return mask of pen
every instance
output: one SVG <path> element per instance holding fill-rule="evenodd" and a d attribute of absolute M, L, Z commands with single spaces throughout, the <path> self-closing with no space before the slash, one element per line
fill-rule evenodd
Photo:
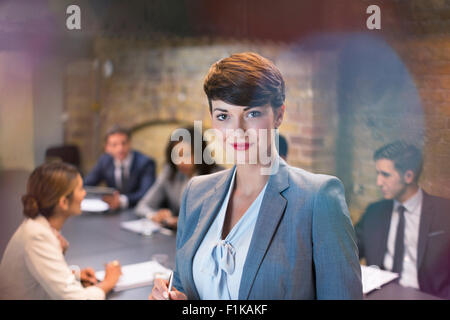
<path fill-rule="evenodd" d="M 173 280 L 173 272 L 172 270 L 169 278 L 168 292 L 170 292 L 172 290 Z"/>
<path fill-rule="evenodd" d="M 83 286 L 87 287 L 85 286 L 90 286 L 95 285 L 95 284 L 100 282 L 97 278 L 97 281 L 96 282 L 92 280 L 81 280 L 81 282 L 83 285 Z"/>

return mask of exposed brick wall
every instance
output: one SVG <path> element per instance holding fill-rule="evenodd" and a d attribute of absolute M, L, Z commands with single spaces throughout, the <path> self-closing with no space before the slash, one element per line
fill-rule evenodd
<path fill-rule="evenodd" d="M 288 160 L 290 164 L 312 171 L 331 174 L 335 174 L 335 163 L 334 156 L 337 127 L 336 98 L 336 63 L 337 53 L 333 51 L 328 52 L 322 51 L 294 50 L 282 56 L 277 60 L 286 82 L 287 90 L 287 112 L 285 120 L 279 131 L 288 137 L 289 147 Z"/>
<path fill-rule="evenodd" d="M 357 112 L 351 115 L 340 110 L 340 128 L 348 128 L 339 131 L 338 150 L 342 147 L 343 140 L 353 144 L 353 154 L 344 160 L 338 161 L 338 172 L 343 174 L 347 195 L 353 220 L 357 220 L 369 202 L 382 198 L 375 184 L 374 165 L 372 159 L 373 150 L 396 137 L 404 139 L 421 147 L 424 155 L 424 170 L 419 183 L 424 190 L 435 195 L 450 198 L 450 142 L 449 138 L 450 96 L 450 5 L 448 1 L 434 0 L 412 0 L 408 1 L 372 1 L 382 8 L 382 30 L 374 33 L 390 46 L 406 69 L 410 78 L 405 85 L 394 89 L 404 93 L 398 95 L 398 101 L 388 100 L 384 103 L 388 106 L 396 105 L 392 114 L 388 112 L 369 118 L 370 112 L 365 112 L 363 108 L 358 108 Z M 395 76 L 398 72 L 392 72 L 392 67 L 381 65 L 386 75 Z M 373 59 L 366 59 L 367 64 L 375 63 Z M 339 87 L 338 92 L 342 95 L 343 88 Z M 397 124 L 401 130 L 395 130 Z"/>
<path fill-rule="evenodd" d="M 285 78 L 287 89 L 287 113 L 280 132 L 286 136 L 290 144 L 289 162 L 306 169 L 334 173 L 333 149 L 336 125 L 335 106 L 335 53 L 295 51 L 284 44 L 219 41 L 212 44 L 210 40 L 194 39 L 175 39 L 156 42 L 101 38 L 95 42 L 95 57 L 90 61 L 78 61 L 70 64 L 67 73 L 66 108 L 69 116 L 66 125 L 66 141 L 78 144 L 82 150 L 84 172 L 92 167 L 101 151 L 103 135 L 110 126 L 117 123 L 130 128 L 138 127 L 146 123 L 158 123 L 166 121 L 191 123 L 195 120 L 203 120 L 204 129 L 210 127 L 210 118 L 207 101 L 203 89 L 203 80 L 212 63 L 235 52 L 255 51 L 272 60 L 278 65 Z M 114 67 L 113 75 L 109 78 L 102 76 L 102 65 L 107 60 L 111 61 Z M 165 144 L 168 140 L 149 137 L 150 143 Z M 97 117 L 93 107 L 97 100 L 100 106 Z M 94 121 L 98 116 L 98 124 Z M 99 62 L 96 68 L 95 60 Z"/>
<path fill-rule="evenodd" d="M 397 54 L 382 38 L 365 35 L 349 37 L 340 51 L 339 64 L 338 95 L 338 107 L 339 121 L 337 143 L 336 163 L 337 167 L 336 174 L 344 182 L 347 199 L 353 220 L 357 220 L 368 204 L 381 198 L 381 194 L 376 186 L 376 177 L 373 156 L 374 151 L 383 145 L 398 139 L 402 139 L 421 147 L 423 142 L 423 113 L 419 94 L 407 67 Z"/>
<path fill-rule="evenodd" d="M 65 115 L 64 136 L 64 140 L 66 144 L 74 144 L 78 146 L 81 154 L 82 168 L 92 164 L 92 156 L 97 155 L 99 142 L 94 138 L 95 136 L 97 113 L 95 107 L 96 103 L 95 86 L 95 75 L 92 61 L 86 59 L 69 63 L 66 69 L 65 80 L 65 100 L 64 111 Z"/>
<path fill-rule="evenodd" d="M 85 171 L 92 166 L 101 150 L 101 138 L 108 127 L 114 123 L 135 127 L 150 122 L 204 120 L 204 127 L 210 126 L 207 102 L 202 89 L 203 78 L 213 62 L 234 52 L 252 50 L 272 59 L 282 71 L 287 85 L 286 118 L 279 131 L 287 136 L 290 147 L 288 160 L 291 164 L 316 172 L 336 174 L 344 183 L 353 221 L 357 220 L 368 203 L 380 199 L 381 195 L 375 184 L 375 172 L 372 156 L 375 149 L 396 139 L 404 139 L 423 147 L 425 158 L 424 172 L 420 184 L 427 192 L 450 198 L 450 91 L 450 37 L 448 33 L 449 7 L 445 1 L 379 1 L 382 11 L 382 30 L 354 36 L 357 42 L 365 37 L 369 40 L 360 53 L 357 45 L 343 38 L 342 45 L 326 50 L 301 50 L 283 43 L 213 40 L 206 38 L 152 38 L 136 40 L 132 38 L 98 38 L 95 42 L 93 59 L 70 63 L 66 79 L 66 109 L 69 116 L 66 125 L 66 141 L 76 143 L 82 148 Z M 111 78 L 101 77 L 101 66 L 105 60 L 112 60 L 114 72 Z M 97 59 L 99 63 L 97 70 L 94 63 Z M 98 102 L 98 113 L 93 112 Z M 154 143 L 167 143 L 158 139 Z"/>
<path fill-rule="evenodd" d="M 427 192 L 450 198 L 450 40 L 450 36 L 444 33 L 448 24 L 448 5 L 443 1 L 426 1 L 412 0 L 378 2 L 382 9 L 383 30 L 362 35 L 350 35 L 357 40 L 342 39 L 343 45 L 327 51 L 301 50 L 282 43 L 179 38 L 158 38 L 135 40 L 131 38 L 100 38 L 95 41 L 92 60 L 74 62 L 68 67 L 67 77 L 66 108 L 69 115 L 66 127 L 66 141 L 77 143 L 82 148 L 85 170 L 92 166 L 101 150 L 101 138 L 108 127 L 117 122 L 130 127 L 136 127 L 148 122 L 204 120 L 204 127 L 210 126 L 207 102 L 202 89 L 203 78 L 213 62 L 234 52 L 253 50 L 273 60 L 281 70 L 287 85 L 286 118 L 279 131 L 287 137 L 290 146 L 288 160 L 291 164 L 316 172 L 336 174 L 344 183 L 352 218 L 355 222 L 368 204 L 382 197 L 375 183 L 375 172 L 372 156 L 375 149 L 396 139 L 404 139 L 423 148 L 425 160 L 424 170 L 420 184 Z M 99 60 L 99 68 L 108 58 L 114 64 L 114 72 L 112 78 L 103 78 L 93 62 Z M 98 101 L 97 119 L 91 115 Z"/>
<path fill-rule="evenodd" d="M 425 131 L 424 160 L 424 169 L 421 181 L 421 185 L 424 189 L 432 194 L 450 198 L 450 35 L 427 35 L 419 37 L 414 37 L 393 41 L 391 43 L 403 59 L 411 72 L 420 95 L 424 113 Z"/>

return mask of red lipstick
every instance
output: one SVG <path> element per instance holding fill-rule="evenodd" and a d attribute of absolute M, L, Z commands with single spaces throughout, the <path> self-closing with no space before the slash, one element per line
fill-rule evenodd
<path fill-rule="evenodd" d="M 232 144 L 234 149 L 240 151 L 244 151 L 249 149 L 250 144 L 248 143 L 234 143 Z"/>

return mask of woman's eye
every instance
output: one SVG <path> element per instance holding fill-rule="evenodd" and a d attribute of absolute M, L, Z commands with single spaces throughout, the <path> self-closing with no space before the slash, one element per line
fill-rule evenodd
<path fill-rule="evenodd" d="M 253 111 L 249 112 L 247 116 L 250 118 L 259 117 L 261 114 L 261 112 L 257 111 Z"/>
<path fill-rule="evenodd" d="M 227 119 L 227 115 L 225 114 L 220 114 L 215 117 L 220 121 L 223 121 Z"/>

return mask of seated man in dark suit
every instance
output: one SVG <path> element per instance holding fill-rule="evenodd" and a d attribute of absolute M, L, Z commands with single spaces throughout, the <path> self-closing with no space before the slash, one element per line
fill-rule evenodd
<path fill-rule="evenodd" d="M 358 243 L 360 258 L 365 258 L 368 265 L 376 265 L 383 269 L 392 271 L 400 274 L 400 285 L 414 288 L 443 298 L 450 299 L 450 200 L 429 195 L 418 186 L 418 181 L 422 167 L 422 154 L 415 146 L 398 141 L 382 147 L 374 153 L 374 157 L 377 176 L 377 184 L 381 189 L 385 200 L 380 201 L 369 205 L 362 217 L 355 227 Z"/>
<path fill-rule="evenodd" d="M 102 199 L 107 202 L 112 210 L 120 208 L 123 209 L 130 207 L 134 207 L 152 185 L 155 180 L 155 164 L 154 160 L 139 152 L 131 149 L 130 134 L 127 130 L 119 127 L 113 127 L 107 134 L 105 140 L 105 154 L 102 155 L 93 169 L 84 179 L 84 184 L 88 186 L 94 186 L 104 181 L 108 186 L 118 190 L 113 196 L 106 196 Z"/>

